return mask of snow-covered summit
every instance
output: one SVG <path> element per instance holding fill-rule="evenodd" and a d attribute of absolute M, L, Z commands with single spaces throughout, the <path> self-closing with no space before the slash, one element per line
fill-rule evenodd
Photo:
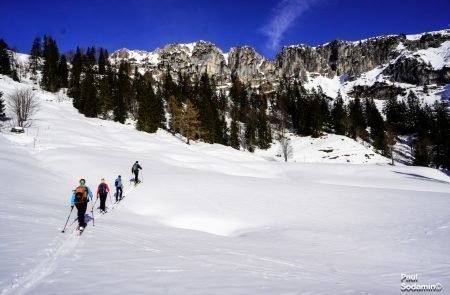
<path fill-rule="evenodd" d="M 415 41 L 420 40 L 423 36 L 428 35 L 434 36 L 435 35 L 439 35 L 450 36 L 450 29 L 443 29 L 445 30 L 440 30 L 428 32 L 425 32 L 417 34 L 410 34 L 406 35 L 406 39 L 411 41 Z"/>
<path fill-rule="evenodd" d="M 126 48 L 122 48 L 112 53 L 109 58 L 114 62 L 125 59 L 128 60 L 133 61 L 137 63 L 142 63 L 147 62 L 153 64 L 157 64 L 159 60 L 159 56 L 156 49 L 154 52 L 152 52 L 141 50 L 130 50 Z"/>

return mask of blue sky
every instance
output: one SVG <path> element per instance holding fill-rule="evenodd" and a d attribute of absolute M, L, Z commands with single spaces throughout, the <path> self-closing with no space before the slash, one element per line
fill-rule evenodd
<path fill-rule="evenodd" d="M 163 45 L 176 42 L 185 43 L 201 40 L 207 40 L 216 44 L 224 51 L 235 45 L 249 45 L 255 47 L 258 52 L 272 59 L 282 46 L 303 43 L 310 45 L 318 45 L 335 39 L 356 40 L 383 34 L 400 33 L 413 33 L 450 28 L 450 0 L 409 1 L 381 0 L 364 1 L 348 0 L 246 0 L 239 1 L 207 0 L 188 1 L 164 0 L 154 1 L 150 0 L 104 1 L 97 0 L 55 1 L 16 1 L 0 0 L 1 13 L 0 22 L 0 36 L 11 46 L 16 46 L 20 52 L 29 52 L 34 37 L 48 34 L 55 38 L 61 51 L 65 52 L 78 46 L 85 47 L 94 45 L 105 47 L 111 52 L 119 48 L 152 50 Z"/>

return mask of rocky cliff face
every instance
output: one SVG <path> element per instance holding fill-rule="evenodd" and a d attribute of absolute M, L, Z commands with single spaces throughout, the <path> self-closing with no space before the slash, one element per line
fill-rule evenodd
<path fill-rule="evenodd" d="M 350 81 L 357 79 L 360 75 L 379 67 L 383 67 L 383 75 L 387 76 L 392 81 L 420 85 L 432 83 L 443 84 L 450 83 L 450 29 L 436 32 L 414 35 L 393 35 L 377 37 L 354 42 L 336 40 L 320 46 L 314 47 L 303 45 L 287 46 L 283 48 L 273 61 L 269 61 L 255 51 L 252 47 L 247 46 L 233 47 L 226 55 L 216 46 L 212 43 L 203 41 L 189 44 L 172 44 L 151 52 L 122 49 L 113 53 L 110 57 L 113 64 L 125 59 L 144 72 L 150 72 L 156 77 L 169 69 L 176 80 L 178 72 L 198 76 L 205 72 L 214 77 L 219 85 L 224 85 L 230 82 L 232 75 L 239 77 L 243 82 L 256 84 L 264 82 L 276 83 L 283 76 L 308 81 L 309 74 L 320 75 L 329 78 L 341 76 Z"/>

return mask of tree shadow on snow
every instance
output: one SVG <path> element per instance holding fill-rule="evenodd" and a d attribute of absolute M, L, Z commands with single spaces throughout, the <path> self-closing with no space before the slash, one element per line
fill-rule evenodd
<path fill-rule="evenodd" d="M 443 183 L 448 184 L 449 182 L 436 179 L 424 176 L 418 174 L 402 172 L 398 171 L 393 171 L 393 172 L 398 174 L 405 175 L 409 178 L 422 180 L 435 182 L 439 183 Z"/>

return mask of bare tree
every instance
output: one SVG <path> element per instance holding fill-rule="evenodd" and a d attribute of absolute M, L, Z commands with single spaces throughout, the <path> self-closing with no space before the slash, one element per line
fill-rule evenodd
<path fill-rule="evenodd" d="M 282 137 L 280 140 L 281 152 L 285 161 L 286 163 L 290 157 L 291 159 L 293 155 L 294 154 L 292 146 L 289 139 L 285 137 Z"/>
<path fill-rule="evenodd" d="M 396 143 L 396 138 L 394 130 L 392 128 L 388 128 L 388 129 L 385 135 L 386 137 L 387 144 L 389 148 L 388 155 L 386 156 L 389 156 L 390 154 L 391 160 L 391 165 L 393 166 L 395 165 L 394 161 L 394 157 L 393 148 Z"/>
<path fill-rule="evenodd" d="M 34 92 L 30 89 L 20 89 L 22 90 L 17 90 L 11 94 L 8 98 L 8 106 L 15 116 L 19 127 L 24 127 L 24 123 L 30 119 L 37 112 L 39 105 L 38 100 Z"/>

